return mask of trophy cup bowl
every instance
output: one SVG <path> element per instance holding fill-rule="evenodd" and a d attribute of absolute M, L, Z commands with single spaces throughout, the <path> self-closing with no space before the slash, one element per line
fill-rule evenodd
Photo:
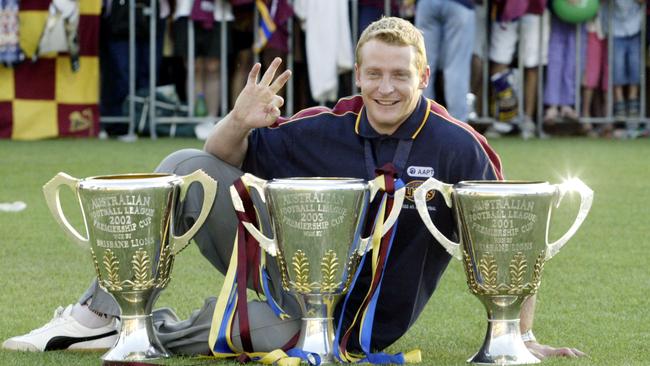
<path fill-rule="evenodd" d="M 438 242 L 442 244 L 450 254 L 463 262 L 470 292 L 478 298 L 487 310 L 488 318 L 488 327 L 482 348 L 467 362 L 490 365 L 508 365 L 531 364 L 541 362 L 526 347 L 521 337 L 520 326 L 520 312 L 523 301 L 538 291 L 545 262 L 554 256 L 575 233 L 586 217 L 593 201 L 593 191 L 582 182 L 575 178 L 558 185 L 553 185 L 546 182 L 520 181 L 464 181 L 452 186 L 429 177 L 414 193 L 417 209 L 426 226 Z M 461 243 L 456 243 L 446 238 L 434 225 L 426 205 L 426 194 L 432 189 L 441 193 L 447 205 L 454 208 Z M 580 207 L 575 221 L 565 234 L 552 244 L 548 242 L 549 225 L 553 206 L 558 207 L 564 195 L 572 191 L 580 194 L 581 200 Z"/>
<path fill-rule="evenodd" d="M 43 187 L 47 204 L 55 219 L 74 242 L 90 250 L 99 285 L 115 298 L 121 309 L 121 327 L 116 344 L 102 356 L 103 361 L 118 362 L 141 361 L 169 357 L 169 353 L 161 344 L 154 332 L 151 312 L 155 301 L 169 282 L 175 256 L 185 248 L 206 219 L 215 198 L 217 183 L 202 171 L 198 170 L 190 175 L 180 176 L 169 174 L 133 174 L 100 176 L 81 179 L 74 178 L 64 173 L 59 173 Z M 174 235 L 175 216 L 179 202 L 184 200 L 189 187 L 192 182 L 201 183 L 204 193 L 202 210 L 194 225 L 181 236 Z M 73 190 L 80 206 L 86 232 L 85 236 L 81 234 L 70 224 L 61 207 L 60 190 L 64 185 Z"/>
<path fill-rule="evenodd" d="M 362 239 L 362 231 L 368 207 L 379 188 L 378 180 L 367 182 L 361 179 L 345 178 L 291 178 L 266 181 L 246 173 L 241 179 L 244 184 L 257 190 L 266 206 L 273 225 L 274 239 L 268 238 L 249 222 L 243 222 L 244 226 L 258 241 L 263 249 L 275 258 L 281 273 L 282 288 L 296 298 L 301 308 L 302 316 L 301 333 L 296 347 L 306 352 L 318 354 L 322 363 L 334 363 L 333 347 L 334 335 L 333 312 L 340 299 L 348 290 L 361 258 L 370 248 L 371 235 Z M 404 197 L 404 188 L 395 191 L 394 205 L 383 226 L 382 236 L 393 226 L 397 219 Z M 234 187 L 230 188 L 235 210 L 244 212 L 243 204 Z"/>

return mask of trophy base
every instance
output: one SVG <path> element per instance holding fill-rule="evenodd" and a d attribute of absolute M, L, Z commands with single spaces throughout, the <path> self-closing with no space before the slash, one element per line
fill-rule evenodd
<path fill-rule="evenodd" d="M 118 340 L 114 346 L 106 353 L 102 357 L 104 364 L 113 363 L 122 363 L 136 361 L 147 361 L 170 357 L 170 354 L 161 344 L 154 332 L 152 318 L 151 314 L 142 316 L 122 316 L 121 321 L 121 328 Z"/>
<path fill-rule="evenodd" d="M 335 358 L 333 354 L 333 329 L 330 325 L 333 320 L 332 318 L 303 318 L 301 328 L 300 337 L 296 345 L 296 347 L 308 353 L 317 354 L 320 358 L 320 364 L 330 364 L 335 362 Z"/>
<path fill-rule="evenodd" d="M 519 327 L 519 319 L 514 320 L 489 320 L 487 333 L 483 345 L 479 351 L 466 362 L 481 365 L 513 365 L 534 364 L 542 362 L 530 352 L 521 338 L 521 333 Z"/>
<path fill-rule="evenodd" d="M 295 347 L 309 354 L 316 354 L 320 357 L 320 364 L 328 364 L 335 363 L 336 359 L 333 353 L 334 333 L 334 324 L 333 311 L 340 298 L 341 294 L 294 294 L 298 300 L 303 314 L 300 335 Z M 308 357 L 313 357 L 313 355 L 309 355 Z"/>

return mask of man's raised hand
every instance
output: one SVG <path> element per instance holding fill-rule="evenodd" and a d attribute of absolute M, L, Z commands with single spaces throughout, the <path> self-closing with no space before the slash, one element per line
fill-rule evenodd
<path fill-rule="evenodd" d="M 274 123 L 280 115 L 280 108 L 284 103 L 284 99 L 277 94 L 290 78 L 291 74 L 291 70 L 286 70 L 276 78 L 275 75 L 282 61 L 280 58 L 275 58 L 262 76 L 258 83 L 257 79 L 262 66 L 258 63 L 255 64 L 249 73 L 246 85 L 237 98 L 232 113 L 233 117 L 244 127 L 249 129 L 268 126 Z"/>

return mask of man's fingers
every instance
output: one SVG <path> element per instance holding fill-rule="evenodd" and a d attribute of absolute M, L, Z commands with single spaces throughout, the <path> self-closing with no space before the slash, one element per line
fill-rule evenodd
<path fill-rule="evenodd" d="M 282 107 L 284 104 L 284 98 L 278 95 L 274 95 L 274 96 L 270 104 L 278 108 Z"/>
<path fill-rule="evenodd" d="M 247 85 L 253 85 L 257 82 L 257 78 L 259 74 L 260 68 L 261 70 L 261 65 L 260 63 L 256 63 L 251 69 L 248 75 L 247 81 Z"/>
<path fill-rule="evenodd" d="M 563 347 L 558 349 L 558 353 L 561 357 L 562 356 L 570 358 L 574 358 L 578 357 L 573 351 L 571 348 Z"/>
<path fill-rule="evenodd" d="M 266 113 L 265 120 L 265 121 L 270 122 L 274 122 L 280 117 L 281 113 L 279 108 L 275 106 L 270 105 L 265 108 Z"/>
<path fill-rule="evenodd" d="M 579 350 L 575 348 L 573 348 L 574 353 L 578 356 L 580 357 L 584 357 L 588 355 L 586 353 Z"/>
<path fill-rule="evenodd" d="M 259 85 L 264 86 L 269 86 L 271 83 L 279 66 L 281 63 L 281 59 L 277 56 L 271 63 L 267 70 L 265 72 L 259 84 Z"/>
<path fill-rule="evenodd" d="M 575 348 L 565 347 L 561 347 L 563 348 L 557 348 L 554 353 L 555 356 L 559 356 L 563 357 L 574 358 L 583 357 L 587 355 L 583 352 Z"/>
<path fill-rule="evenodd" d="M 275 110 L 279 110 L 283 105 L 284 103 L 284 99 L 280 96 L 275 95 L 272 99 L 264 108 L 264 112 L 266 113 L 270 113 Z"/>
<path fill-rule="evenodd" d="M 271 91 L 275 94 L 277 94 L 284 86 L 291 76 L 291 74 L 292 74 L 290 70 L 285 70 L 281 75 L 276 78 L 270 86 Z"/>
<path fill-rule="evenodd" d="M 576 348 L 568 348 L 567 356 L 573 358 L 582 357 L 586 356 L 586 354 Z"/>

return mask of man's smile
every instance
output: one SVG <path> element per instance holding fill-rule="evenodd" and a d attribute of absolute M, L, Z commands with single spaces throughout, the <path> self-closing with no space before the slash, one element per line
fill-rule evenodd
<path fill-rule="evenodd" d="M 389 100 L 389 101 L 374 99 L 375 102 L 380 105 L 385 106 L 390 106 L 395 105 L 400 102 L 398 101 L 400 100 L 392 101 Z"/>

